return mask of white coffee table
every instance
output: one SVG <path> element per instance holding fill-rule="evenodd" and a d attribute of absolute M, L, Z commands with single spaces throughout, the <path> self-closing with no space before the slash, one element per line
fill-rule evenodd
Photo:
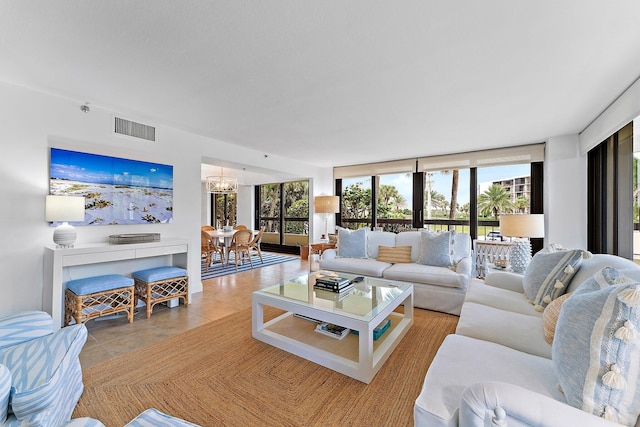
<path fill-rule="evenodd" d="M 379 279 L 367 278 L 355 286 L 345 298 L 339 301 L 318 297 L 312 286 L 317 275 L 338 275 L 322 271 L 290 280 L 252 293 L 252 334 L 254 338 L 363 382 L 369 383 L 413 324 L 413 285 L 409 283 Z M 325 336 L 314 331 L 316 323 L 293 315 L 294 313 L 359 331 L 358 335 L 351 333 L 342 340 Z M 391 327 L 377 340 L 373 340 L 373 329 L 387 318 L 391 319 Z M 276 307 L 287 312 L 264 323 L 264 306 Z M 339 273 L 341 277 L 352 278 L 356 276 Z"/>

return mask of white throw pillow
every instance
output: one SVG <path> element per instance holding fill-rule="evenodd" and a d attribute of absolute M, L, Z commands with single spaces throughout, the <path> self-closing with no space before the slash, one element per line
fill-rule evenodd
<path fill-rule="evenodd" d="M 624 276 L 614 269 L 606 267 L 582 284 L 564 303 L 557 322 L 552 348 L 552 359 L 555 373 L 568 404 L 600 417 L 628 426 L 634 426 L 640 413 L 640 349 L 638 345 L 640 338 L 640 284 Z"/>
<path fill-rule="evenodd" d="M 421 231 L 420 252 L 420 256 L 418 263 L 425 265 L 436 266 L 449 267 L 453 265 L 453 244 L 455 236 L 455 231 L 450 231 L 438 233 L 433 233 L 425 231 Z"/>

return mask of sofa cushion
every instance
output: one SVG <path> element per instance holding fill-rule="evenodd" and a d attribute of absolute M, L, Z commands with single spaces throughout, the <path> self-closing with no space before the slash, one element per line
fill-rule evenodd
<path fill-rule="evenodd" d="M 470 282 L 465 298 L 465 302 L 474 302 L 488 306 L 541 318 L 542 313 L 535 310 L 531 304 L 527 301 L 526 297 L 523 293 L 488 285 L 479 280 Z M 499 273 L 493 273 L 491 277 Z"/>
<path fill-rule="evenodd" d="M 74 383 L 74 378 L 67 378 L 60 368 L 63 361 L 68 353 L 75 353 L 77 357 L 87 337 L 87 331 L 84 324 L 67 326 L 53 334 L 0 350 L 0 364 L 6 365 L 12 373 L 11 408 L 17 419 L 23 419 L 43 411 L 65 398 L 63 390 L 67 383 Z M 76 390 L 75 395 L 79 396 L 82 390 Z M 71 412 L 77 400 L 75 400 L 72 407 L 68 408 Z"/>
<path fill-rule="evenodd" d="M 422 232 L 418 231 L 404 231 L 406 232 L 401 232 L 396 235 L 395 246 L 411 246 L 411 262 L 418 262 L 420 256 L 421 236 Z"/>
<path fill-rule="evenodd" d="M 393 263 L 411 263 L 411 246 L 399 246 L 395 247 L 389 246 L 379 246 L 377 260 L 382 262 Z"/>
<path fill-rule="evenodd" d="M 570 405 L 603 418 L 632 427 L 640 414 L 640 349 L 638 345 L 640 338 L 640 284 L 625 277 L 612 268 L 604 268 L 594 276 L 593 280 L 585 281 L 564 303 L 557 323 L 553 346 L 553 362 L 558 381 Z"/>
<path fill-rule="evenodd" d="M 391 247 L 396 246 L 396 234 L 392 232 L 371 231 L 367 233 L 367 258 L 378 259 L 378 254 L 379 246 L 389 246 Z"/>
<path fill-rule="evenodd" d="M 453 252 L 452 248 L 455 232 L 450 231 L 439 233 L 433 233 L 426 231 L 422 231 L 421 238 L 420 256 L 418 263 L 425 265 L 438 266 L 444 267 L 453 265 L 453 260 L 452 256 Z"/>
<path fill-rule="evenodd" d="M 372 277 L 382 277 L 384 271 L 393 264 L 378 261 L 374 259 L 346 258 L 332 258 L 330 259 L 321 259 L 320 264 L 321 269 L 354 274 Z"/>
<path fill-rule="evenodd" d="M 528 265 L 524 274 L 523 283 L 524 290 L 526 295 L 530 299 L 536 310 L 541 311 L 554 299 L 567 292 L 569 282 L 579 267 L 582 260 L 582 250 L 569 250 L 549 253 L 537 253 Z"/>
<path fill-rule="evenodd" d="M 414 404 L 414 421 L 416 426 L 458 426 L 457 413 L 463 391 L 470 385 L 487 381 L 499 381 L 514 384 L 560 401 L 564 401 L 562 394 L 556 389 L 556 381 L 551 360 L 522 352 L 497 344 L 460 335 L 448 335 L 439 349 L 428 370 L 421 391 Z"/>
<path fill-rule="evenodd" d="M 12 382 L 12 378 L 10 370 L 4 365 L 0 365 L 0 426 L 4 423 L 6 419 L 8 414 L 9 400 Z"/>
<path fill-rule="evenodd" d="M 362 228 L 354 231 L 343 228 L 339 228 L 338 233 L 338 250 L 337 254 L 339 257 L 354 258 L 367 258 L 367 236 L 369 229 L 367 228 Z"/>
<path fill-rule="evenodd" d="M 572 293 L 568 293 L 561 296 L 554 300 L 544 309 L 543 316 L 543 321 L 544 333 L 546 341 L 550 344 L 552 344 L 555 333 L 556 326 L 559 315 L 561 311 L 562 305 L 564 302 Z"/>
<path fill-rule="evenodd" d="M 469 281 L 469 276 L 457 273 L 449 268 L 438 267 L 413 263 L 400 263 L 389 266 L 383 273 L 383 277 L 387 279 L 435 285 L 454 288 L 467 288 Z"/>
<path fill-rule="evenodd" d="M 551 345 L 545 341 L 542 318 L 500 309 L 466 301 L 462 307 L 456 331 L 457 334 L 500 344 L 519 351 L 550 359 L 552 354 Z"/>

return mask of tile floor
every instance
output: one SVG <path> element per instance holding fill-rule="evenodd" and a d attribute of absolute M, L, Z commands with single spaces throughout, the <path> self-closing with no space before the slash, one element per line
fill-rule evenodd
<path fill-rule="evenodd" d="M 129 324 L 124 316 L 116 318 L 91 320 L 86 323 L 89 335 L 80 357 L 83 368 L 87 368 L 117 355 L 125 353 L 207 323 L 251 306 L 251 292 L 278 283 L 283 280 L 308 272 L 308 261 L 300 259 L 296 260 L 213 279 L 203 282 L 203 292 L 192 295 L 189 306 L 180 305 L 171 309 L 162 304 L 156 305 L 150 318 L 146 319 L 144 308 L 139 308 L 133 323 Z"/>

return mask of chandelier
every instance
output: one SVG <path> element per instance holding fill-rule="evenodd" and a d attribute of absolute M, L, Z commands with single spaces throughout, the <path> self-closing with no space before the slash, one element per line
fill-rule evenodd
<path fill-rule="evenodd" d="M 207 190 L 209 193 L 222 194 L 232 194 L 237 193 L 238 187 L 238 179 L 231 177 L 225 177 L 223 172 L 223 168 L 221 168 L 221 176 L 210 176 L 206 177 Z"/>

